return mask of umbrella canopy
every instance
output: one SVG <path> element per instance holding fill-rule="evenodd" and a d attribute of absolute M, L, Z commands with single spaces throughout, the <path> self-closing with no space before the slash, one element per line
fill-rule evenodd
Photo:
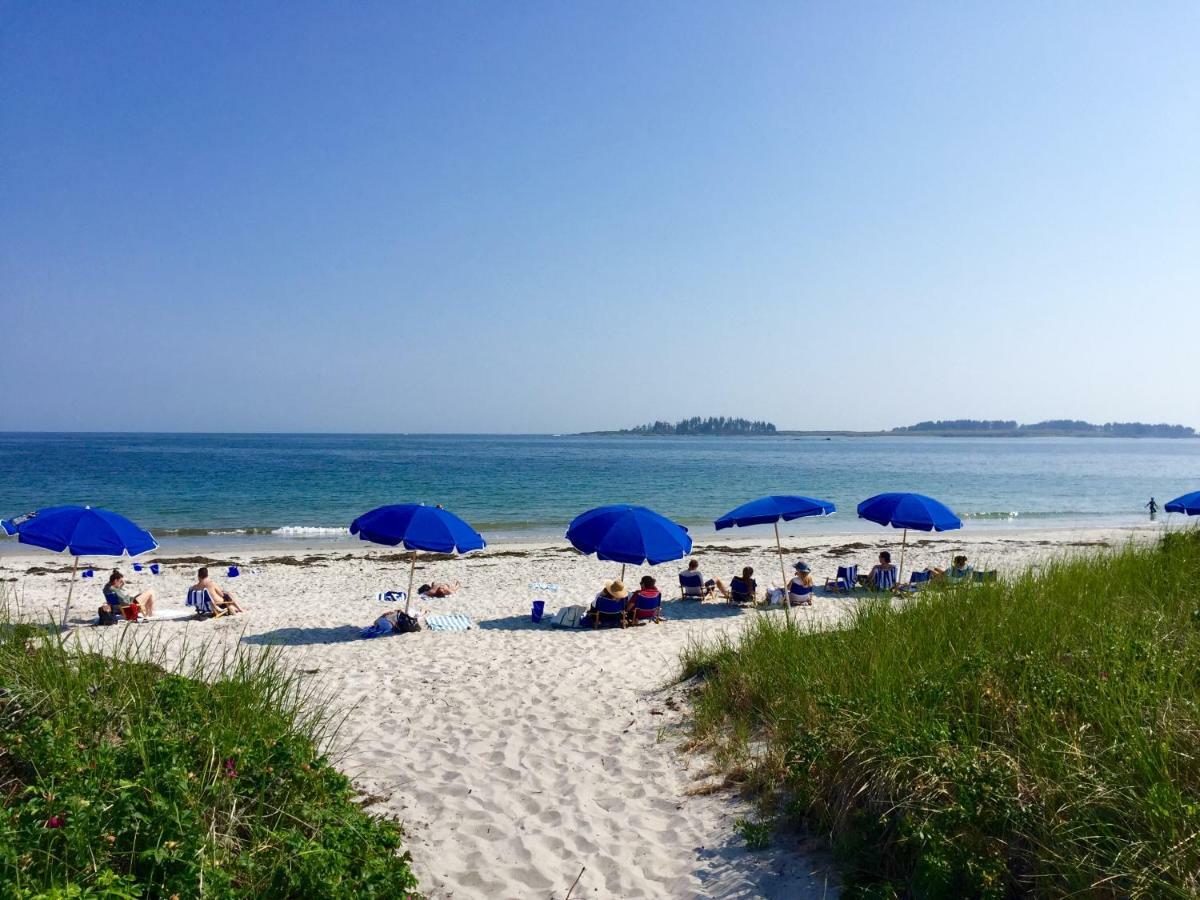
<path fill-rule="evenodd" d="M 857 507 L 858 516 L 881 525 L 902 528 L 903 532 L 900 563 L 897 573 L 897 585 L 902 581 L 907 535 L 907 530 L 942 531 L 962 528 L 962 522 L 948 507 L 933 498 L 915 493 L 883 493 L 864 500 Z"/>
<path fill-rule="evenodd" d="M 779 520 L 790 521 L 804 517 L 829 515 L 837 510 L 832 502 L 802 496 L 774 495 L 760 498 L 744 504 L 732 510 L 714 522 L 715 530 L 721 530 L 729 527 L 774 524 L 783 586 L 786 591 L 788 581 L 778 529 Z M 784 604 L 785 613 L 790 623 L 790 605 Z"/>
<path fill-rule="evenodd" d="M 1183 513 L 1189 516 L 1196 515 L 1200 515 L 1200 491 L 1196 491 L 1179 497 L 1165 504 L 1164 510 L 1169 513 L 1174 512 Z"/>
<path fill-rule="evenodd" d="M 925 531 L 942 531 L 962 528 L 962 522 L 948 507 L 933 498 L 915 493 L 883 493 L 865 500 L 857 506 L 858 516 L 881 525 Z"/>
<path fill-rule="evenodd" d="M 739 526 L 747 526 L 776 523 L 781 520 L 788 521 L 810 516 L 829 515 L 836 511 L 836 507 L 832 502 L 800 496 L 775 495 L 763 497 L 744 504 L 730 511 L 714 522 L 716 530 Z"/>
<path fill-rule="evenodd" d="M 463 553 L 486 547 L 485 539 L 465 521 L 439 506 L 432 507 L 421 504 L 399 504 L 379 507 L 356 518 L 350 526 L 350 534 L 356 534 L 363 540 L 389 546 L 403 545 L 406 549 L 448 553 L 454 552 Z"/>
<path fill-rule="evenodd" d="M 108 510 L 83 506 L 50 507 L 0 522 L 5 532 L 17 536 L 19 542 L 57 552 L 67 551 L 74 557 L 68 594 L 61 625 L 65 629 L 69 613 L 78 559 L 80 555 L 135 556 L 158 548 L 158 544 L 151 534 L 123 516 Z"/>
<path fill-rule="evenodd" d="M 596 554 L 598 559 L 636 565 L 647 563 L 653 565 L 682 558 L 691 551 L 692 541 L 686 528 L 645 507 L 621 504 L 593 508 L 576 517 L 567 530 L 566 537 L 575 548 L 586 554 Z"/>
<path fill-rule="evenodd" d="M 15 534 L 20 542 L 56 552 L 69 551 L 73 556 L 90 555 L 119 556 L 127 554 L 133 556 L 156 549 L 158 545 L 151 534 L 123 516 L 108 510 L 81 506 L 60 506 L 47 508 L 2 522 L 4 530 L 11 535 Z"/>
<path fill-rule="evenodd" d="M 481 549 L 487 545 L 485 539 L 465 521 L 439 506 L 428 507 L 423 504 L 384 505 L 360 516 L 351 523 L 350 532 L 358 535 L 360 539 L 388 546 L 402 545 L 412 551 L 408 590 L 405 596 L 405 614 L 410 607 L 417 551 L 448 553 L 463 553 Z"/>

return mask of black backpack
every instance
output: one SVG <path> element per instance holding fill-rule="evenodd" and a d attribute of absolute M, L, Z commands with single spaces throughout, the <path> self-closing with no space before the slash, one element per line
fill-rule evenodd
<path fill-rule="evenodd" d="M 394 633 L 408 633 L 420 631 L 420 625 L 417 619 L 399 610 L 394 610 L 386 613 L 381 617 L 387 620 L 391 626 Z"/>

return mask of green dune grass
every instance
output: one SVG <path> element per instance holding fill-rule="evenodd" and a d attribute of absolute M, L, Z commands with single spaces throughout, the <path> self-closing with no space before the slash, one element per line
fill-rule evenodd
<path fill-rule="evenodd" d="M 195 653 L 168 671 L 152 642 L 123 640 L 113 655 L 87 654 L 49 631 L 2 622 L 0 632 L 0 898 L 67 897 L 408 897 L 415 886 L 397 824 L 370 815 L 360 807 L 348 780 L 321 753 L 334 727 L 298 680 L 270 652 L 208 660 Z"/>
<path fill-rule="evenodd" d="M 690 647 L 683 657 L 683 677 L 702 676 L 694 696 L 694 742 L 714 750 L 727 766 L 745 771 L 773 813 L 829 835 L 852 896 L 941 898 L 1010 896 L 1185 897 L 1200 890 L 1200 532 L 1170 533 L 1156 544 L 1052 562 L 1011 581 L 934 589 L 900 605 L 862 598 L 847 628 L 815 633 L 762 617 L 740 640 Z"/>

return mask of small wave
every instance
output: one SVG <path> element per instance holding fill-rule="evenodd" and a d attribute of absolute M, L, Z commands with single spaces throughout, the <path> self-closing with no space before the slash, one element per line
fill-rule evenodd
<path fill-rule="evenodd" d="M 344 527 L 304 526 L 285 526 L 271 530 L 271 534 L 285 536 L 341 536 L 349 534 L 349 529 Z"/>
<path fill-rule="evenodd" d="M 967 512 L 962 514 L 962 518 L 977 519 L 1014 519 L 1019 517 L 1021 513 L 1017 511 L 1003 512 L 1005 511 L 989 511 L 987 512 Z"/>

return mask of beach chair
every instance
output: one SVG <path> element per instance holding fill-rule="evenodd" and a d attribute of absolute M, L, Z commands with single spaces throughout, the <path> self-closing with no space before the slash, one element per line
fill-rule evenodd
<path fill-rule="evenodd" d="M 931 582 L 932 574 L 929 570 L 911 572 L 909 582 L 901 586 L 901 589 L 908 591 L 916 591 L 926 586 Z"/>
<path fill-rule="evenodd" d="M 875 576 L 870 588 L 876 591 L 889 591 L 896 587 L 896 567 L 893 565 L 879 571 Z"/>
<path fill-rule="evenodd" d="M 213 602 L 211 597 L 206 589 L 189 590 L 187 594 L 186 606 L 194 608 L 197 616 L 216 618 L 226 614 L 225 610 L 219 609 Z"/>
<path fill-rule="evenodd" d="M 858 579 L 858 565 L 838 566 L 836 578 L 827 580 L 825 586 L 825 590 L 839 593 L 850 593 L 857 587 Z"/>
<path fill-rule="evenodd" d="M 741 576 L 734 576 L 730 582 L 730 602 L 737 604 L 755 604 L 755 598 L 756 584 L 753 580 L 748 585 Z"/>
<path fill-rule="evenodd" d="M 997 570 L 988 570 L 984 571 L 975 571 L 972 573 L 973 581 L 979 583 L 996 581 L 998 576 Z"/>
<path fill-rule="evenodd" d="M 703 575 L 697 571 L 695 572 L 683 572 L 679 574 L 680 594 L 681 599 L 685 599 L 702 600 L 705 592 L 703 581 Z"/>
<path fill-rule="evenodd" d="M 592 616 L 594 628 L 599 628 L 603 625 L 614 626 L 618 625 L 622 628 L 627 627 L 626 600 L 602 596 L 597 596 L 593 604 Z"/>
<path fill-rule="evenodd" d="M 792 606 L 803 605 L 811 606 L 814 587 L 810 585 L 804 586 L 798 584 L 793 580 L 789 581 L 786 601 Z"/>
<path fill-rule="evenodd" d="M 973 567 L 968 566 L 964 569 L 958 570 L 951 566 L 945 573 L 945 578 L 948 583 L 958 583 L 966 580 L 970 580 L 973 576 Z"/>
<path fill-rule="evenodd" d="M 661 622 L 662 594 L 658 593 L 652 597 L 644 596 L 640 591 L 634 594 L 634 606 L 631 623 L 636 625 L 648 620 L 657 623 Z"/>

